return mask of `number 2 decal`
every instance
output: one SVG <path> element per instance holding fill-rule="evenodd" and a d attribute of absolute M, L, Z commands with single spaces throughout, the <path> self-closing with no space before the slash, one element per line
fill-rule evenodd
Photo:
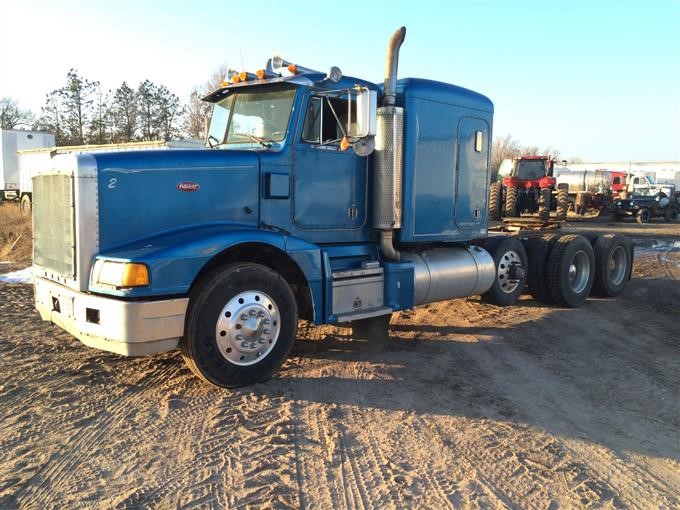
<path fill-rule="evenodd" d="M 115 189 L 117 184 L 117 178 L 111 178 L 109 181 L 109 182 L 107 187 L 110 189 Z"/>

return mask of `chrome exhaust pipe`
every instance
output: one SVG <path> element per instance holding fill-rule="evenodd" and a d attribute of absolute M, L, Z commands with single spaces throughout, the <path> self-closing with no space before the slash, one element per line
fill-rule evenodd
<path fill-rule="evenodd" d="M 399 49 L 405 38 L 406 28 L 402 27 L 395 31 L 388 42 L 382 107 L 378 108 L 378 120 L 374 161 L 373 212 L 373 227 L 380 232 L 380 251 L 386 259 L 392 261 L 399 261 L 401 256 L 394 246 L 394 229 L 401 228 L 402 202 L 402 186 L 401 182 L 403 141 L 403 109 L 395 106 Z"/>
<path fill-rule="evenodd" d="M 385 71 L 384 88 L 383 106 L 393 106 L 396 101 L 396 93 L 399 50 L 405 38 L 406 32 L 406 27 L 402 26 L 400 29 L 396 30 L 389 40 L 387 48 L 386 65 Z"/>

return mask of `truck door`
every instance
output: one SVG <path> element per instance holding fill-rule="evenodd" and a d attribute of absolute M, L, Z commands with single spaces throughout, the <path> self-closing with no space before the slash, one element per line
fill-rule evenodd
<path fill-rule="evenodd" d="M 487 208 L 488 158 L 489 154 L 490 132 L 488 124 L 485 120 L 471 117 L 462 117 L 459 122 L 458 131 L 458 157 L 456 167 L 456 187 L 455 222 L 460 227 L 477 227 L 486 221 Z"/>
<path fill-rule="evenodd" d="M 302 132 L 296 144 L 294 168 L 293 203 L 293 219 L 296 226 L 303 230 L 354 230 L 362 228 L 366 220 L 367 168 L 367 158 L 357 156 L 351 149 L 344 151 L 339 150 L 342 134 L 335 116 L 343 122 L 342 115 L 347 113 L 347 99 L 331 98 L 310 95 L 306 104 Z"/>

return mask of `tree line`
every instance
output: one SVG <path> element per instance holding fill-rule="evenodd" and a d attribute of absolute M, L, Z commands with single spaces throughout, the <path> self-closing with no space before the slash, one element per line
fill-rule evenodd
<path fill-rule="evenodd" d="M 226 66 L 222 66 L 201 86 L 194 87 L 185 106 L 165 85 L 158 85 L 146 79 L 134 88 L 124 81 L 116 90 L 104 90 L 98 81 L 91 81 L 79 75 L 75 69 L 69 70 L 64 86 L 47 94 L 40 116 L 36 117 L 32 112 L 19 108 L 17 102 L 7 97 L 0 99 L 0 127 L 4 129 L 27 128 L 54 133 L 57 145 L 101 144 L 159 140 L 167 141 L 179 137 L 202 139 L 205 135 L 205 121 L 211 111 L 211 104 L 201 101 L 202 97 L 219 87 L 228 72 Z M 561 155 L 559 151 L 549 147 L 541 151 L 537 146 L 523 145 L 509 135 L 493 139 L 491 167 L 492 173 L 496 174 L 503 159 L 532 154 L 552 155 L 557 161 Z"/>
<path fill-rule="evenodd" d="M 31 129 L 54 133 L 57 146 L 72 145 L 119 143 L 141 141 L 162 140 L 166 141 L 180 137 L 190 137 L 201 138 L 204 130 L 204 118 L 210 111 L 210 105 L 196 107 L 195 103 L 200 101 L 198 87 L 193 91 L 187 106 L 183 105 L 178 97 L 164 85 L 155 83 L 147 79 L 133 87 L 124 80 L 116 90 L 105 90 L 99 82 L 90 80 L 80 75 L 76 69 L 70 69 L 63 86 L 46 94 L 44 105 L 38 117 L 29 110 L 22 109 L 14 99 L 7 97 L 0 99 L 0 127 L 4 129 Z M 200 122 L 195 118 L 201 116 Z"/>

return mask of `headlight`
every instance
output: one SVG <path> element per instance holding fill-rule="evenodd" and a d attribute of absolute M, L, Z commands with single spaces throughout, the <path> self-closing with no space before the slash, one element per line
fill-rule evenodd
<path fill-rule="evenodd" d="M 148 267 L 144 264 L 138 263 L 122 262 L 103 260 L 96 260 L 93 270 L 93 280 L 95 284 L 100 284 L 113 286 L 118 288 L 148 286 L 149 284 L 149 274 Z"/>
<path fill-rule="evenodd" d="M 623 204 L 622 203 L 621 201 L 617 201 L 615 205 L 619 207 Z"/>

